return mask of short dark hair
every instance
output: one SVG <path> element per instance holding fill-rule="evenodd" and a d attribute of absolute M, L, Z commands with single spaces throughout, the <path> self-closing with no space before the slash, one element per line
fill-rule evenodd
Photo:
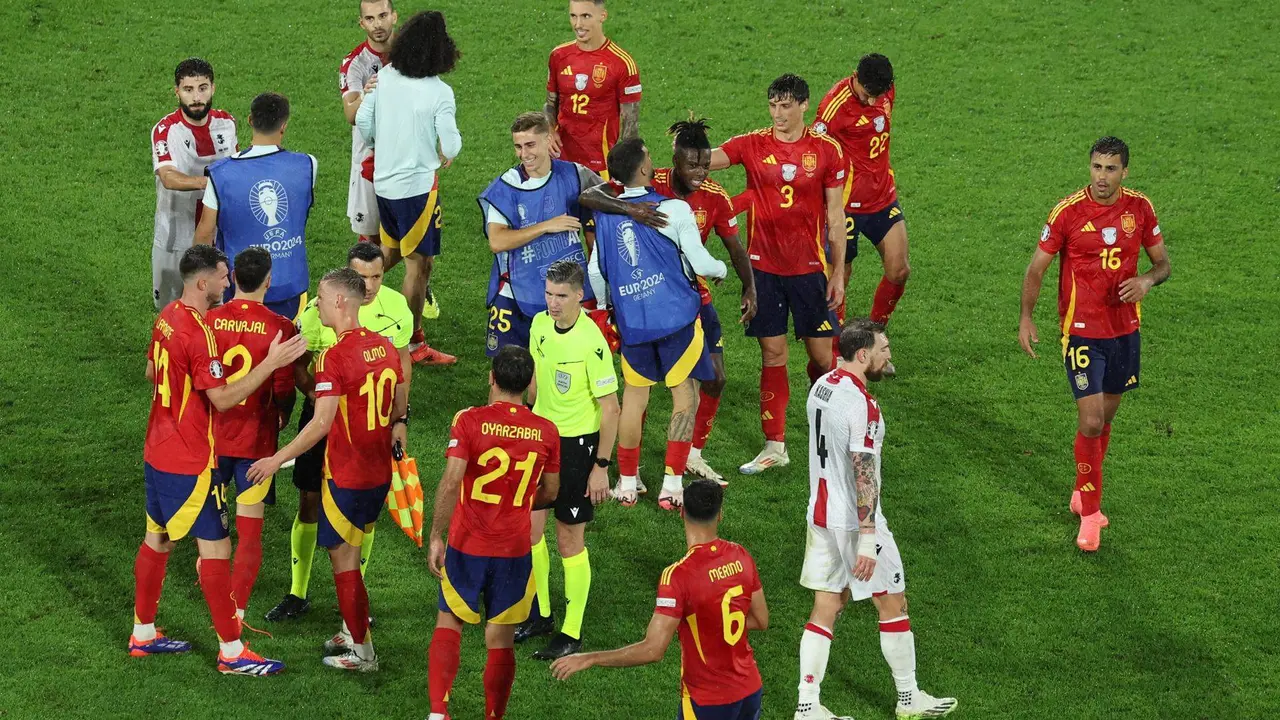
<path fill-rule="evenodd" d="M 372 4 L 384 1 L 382 0 L 358 0 L 358 11 L 362 13 L 364 4 Z M 391 11 L 394 13 L 395 9 L 393 0 L 385 0 L 387 3 Z"/>
<path fill-rule="evenodd" d="M 334 286 L 343 294 L 349 297 L 363 300 L 365 293 L 365 283 L 363 278 L 354 270 L 348 267 L 329 270 L 320 280 L 320 284 L 328 283 Z"/>
<path fill-rule="evenodd" d="M 838 347 L 840 355 L 845 361 L 853 360 L 859 350 L 868 349 L 874 346 L 876 336 L 885 333 L 885 325 L 866 318 L 855 318 L 848 321 L 841 329 L 838 340 Z"/>
<path fill-rule="evenodd" d="M 347 258 L 348 264 L 356 259 L 364 262 L 383 261 L 385 266 L 385 260 L 379 247 L 370 242 L 359 242 L 352 246 L 348 253 Z"/>
<path fill-rule="evenodd" d="M 534 361 L 528 350 L 517 345 L 505 345 L 499 349 L 492 361 L 491 367 L 495 383 L 502 391 L 512 394 L 520 394 L 527 390 L 532 380 L 534 371 Z"/>
<path fill-rule="evenodd" d="M 288 99 L 283 95 L 272 92 L 266 92 L 255 97 L 251 103 L 249 119 L 252 129 L 264 134 L 275 133 L 290 117 L 290 105 Z"/>
<path fill-rule="evenodd" d="M 582 267 L 579 263 L 572 260 L 560 260 L 555 262 L 547 269 L 546 281 L 558 284 L 566 284 L 576 289 L 580 290 L 584 288 L 584 272 Z"/>
<path fill-rule="evenodd" d="M 645 144 L 643 140 L 637 137 L 630 137 L 620 141 L 608 152 L 607 165 L 611 178 L 621 183 L 625 184 L 634 178 L 640 167 L 645 156 Z"/>
<path fill-rule="evenodd" d="M 856 68 L 857 80 L 870 95 L 878 97 L 888 91 L 893 84 L 893 68 L 888 58 L 882 54 L 872 53 L 861 57 Z"/>
<path fill-rule="evenodd" d="M 253 246 L 242 251 L 235 257 L 233 266 L 236 285 L 239 289 L 245 292 L 256 292 L 266 279 L 272 268 L 272 260 L 270 252 L 261 247 Z"/>
<path fill-rule="evenodd" d="M 192 77 L 207 77 L 211 83 L 214 81 L 214 70 L 211 64 L 202 58 L 196 57 L 190 57 L 180 62 L 175 69 L 174 75 L 175 87 L 179 86 L 183 78 Z"/>
<path fill-rule="evenodd" d="M 520 114 L 516 117 L 511 126 L 511 134 L 535 130 L 540 133 L 549 134 L 551 130 L 550 123 L 543 112 L 535 111 L 529 111 Z"/>
<path fill-rule="evenodd" d="M 388 62 L 400 74 L 413 79 L 440 75 L 452 71 L 461 55 L 452 39 L 447 32 L 443 13 L 434 10 L 420 12 L 411 17 L 397 33 L 389 53 Z"/>
<path fill-rule="evenodd" d="M 798 103 L 803 103 L 808 101 L 810 94 L 807 82 L 801 77 L 795 74 L 787 73 L 774 80 L 769 86 L 767 95 L 769 100 L 782 100 L 789 97 Z"/>
<path fill-rule="evenodd" d="M 179 272 L 184 282 L 188 281 L 197 274 L 217 269 L 218 264 L 227 264 L 228 260 L 226 255 L 220 250 L 210 245 L 197 244 L 192 246 L 184 251 L 179 262 Z"/>
<path fill-rule="evenodd" d="M 1091 148 L 1090 157 L 1094 154 L 1109 155 L 1119 155 L 1121 160 L 1121 166 L 1127 168 L 1129 161 L 1129 149 L 1126 143 L 1122 140 L 1113 136 L 1106 136 L 1097 140 Z"/>
<path fill-rule="evenodd" d="M 723 488 L 714 481 L 703 479 L 696 479 L 684 490 L 683 505 L 685 518 L 696 523 L 710 523 L 717 520 L 721 511 L 723 502 Z"/>
<path fill-rule="evenodd" d="M 674 137 L 674 146 L 680 149 L 709 150 L 711 146 L 706 132 L 710 128 L 705 118 L 694 119 L 691 114 L 689 120 L 674 123 L 668 129 L 668 134 Z"/>

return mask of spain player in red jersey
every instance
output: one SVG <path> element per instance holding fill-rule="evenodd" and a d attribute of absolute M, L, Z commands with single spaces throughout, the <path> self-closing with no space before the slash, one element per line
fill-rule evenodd
<path fill-rule="evenodd" d="M 359 325 L 359 311 L 365 296 L 365 279 L 349 267 L 328 272 L 317 286 L 318 306 L 322 323 L 338 335 L 337 343 L 321 352 L 315 363 L 315 411 L 312 419 L 285 448 L 253 464 L 247 474 L 252 481 L 261 482 L 275 473 L 284 462 L 295 458 L 323 439 L 327 440 L 317 544 L 328 549 L 343 623 L 341 646 L 328 645 L 325 650 L 342 652 L 324 657 L 325 664 L 343 670 L 370 672 L 379 669 L 369 630 L 369 599 L 360 569 L 362 538 L 378 517 L 390 488 L 393 463 L 393 442 L 404 442 L 408 396 L 401 359 L 390 340 Z"/>
<path fill-rule="evenodd" d="M 740 467 L 742 474 L 753 474 L 790 463 L 785 444 L 786 411 L 789 400 L 787 320 L 790 313 L 796 336 L 804 341 L 809 360 L 808 372 L 811 382 L 832 366 L 831 337 L 838 332 L 836 310 L 844 305 L 844 280 L 843 191 L 847 169 L 838 142 L 804 125 L 810 90 L 804 79 L 789 73 L 776 79 L 767 91 L 773 126 L 734 137 L 712 152 L 711 171 L 742 163 L 747 172 L 749 257 L 753 268 L 759 311 L 747 326 L 746 335 L 757 338 L 761 346 L 760 417 L 766 444 L 756 458 Z"/>
<path fill-rule="evenodd" d="M 603 24 L 608 16 L 604 0 L 570 0 L 569 15 L 576 38 L 553 49 L 548 62 L 547 96 L 544 111 L 554 130 L 551 136 L 551 153 L 563 160 L 579 163 L 608 180 L 606 160 L 608 152 L 620 138 L 637 136 L 642 90 L 638 68 L 632 56 L 604 35 Z"/>
<path fill-rule="evenodd" d="M 1078 424 L 1074 444 L 1076 479 L 1070 509 L 1081 517 L 1077 545 L 1087 553 L 1098 550 L 1101 530 L 1110 523 L 1100 509 L 1104 467 L 1113 421 L 1124 393 L 1139 386 L 1141 302 L 1150 290 L 1170 278 L 1171 266 L 1154 209 L 1145 195 L 1122 186 L 1128 175 L 1129 148 L 1121 139 L 1106 136 L 1095 143 L 1090 151 L 1090 184 L 1059 202 L 1050 214 L 1023 280 L 1019 340 L 1024 351 L 1034 359 L 1038 334 L 1033 316 L 1044 274 L 1055 256 L 1060 256 L 1058 311 L 1061 321 L 1064 368 L 1078 407 Z M 1139 274 L 1139 253 L 1145 251 L 1152 267 Z"/>
<path fill-rule="evenodd" d="M 894 172 L 890 164 L 890 133 L 895 90 L 892 65 L 884 55 L 868 54 L 861 58 L 854 74 L 837 82 L 819 104 L 813 129 L 830 135 L 839 142 L 851 170 L 847 186 L 848 195 L 844 223 L 846 239 L 845 280 L 850 279 L 852 262 L 857 255 L 857 235 L 865 236 L 881 256 L 884 272 L 874 296 L 870 317 L 874 322 L 887 323 L 902 294 L 910 273 L 905 219 L 897 197 Z"/>
<path fill-rule="evenodd" d="M 523 397 L 533 378 L 535 362 L 527 349 L 513 344 L 500 347 L 491 364 L 489 405 L 465 409 L 455 415 L 448 448 L 445 471 L 437 490 L 429 541 L 429 568 L 440 580 L 437 621 L 429 652 L 430 720 L 448 719 L 448 702 L 459 665 L 462 627 L 486 620 L 485 639 L 488 651 L 484 680 L 486 702 L 485 719 L 503 719 L 515 676 L 514 638 L 516 626 L 529 616 L 536 592 L 532 569 L 531 510 L 554 504 L 559 490 L 560 440 L 555 424 L 524 407 Z"/>
<path fill-rule="evenodd" d="M 677 717 L 683 720 L 757 720 L 761 714 L 762 682 L 746 632 L 768 629 L 769 613 L 754 559 L 744 547 L 717 536 L 724 490 L 716 483 L 702 478 L 685 488 L 682 512 L 689 552 L 662 573 L 654 612 L 643 641 L 615 650 L 572 655 L 556 660 L 551 667 L 553 675 L 562 681 L 590 667 L 631 667 L 660 661 L 678 631 L 681 650 L 681 699 Z"/>
<path fill-rule="evenodd" d="M 128 652 L 134 656 L 190 651 L 190 643 L 164 637 L 154 625 L 168 559 L 177 541 L 189 534 L 195 537 L 201 561 L 197 569 L 220 645 L 218 668 L 222 673 L 261 676 L 283 671 L 283 663 L 258 656 L 241 643 L 241 625 L 232 596 L 229 540 L 224 488 L 214 481 L 213 410 L 225 411 L 245 400 L 279 368 L 289 366 L 306 348 L 299 337 L 281 342 L 278 334 L 271 343 L 264 362 L 241 377 L 228 382 L 212 331 L 205 323 L 204 314 L 219 301 L 228 285 L 227 256 L 210 246 L 198 245 L 185 251 L 178 267 L 184 283 L 181 297 L 163 308 L 155 322 L 148 349 L 147 376 L 154 386 L 144 452 L 147 529 L 135 563 L 135 621 Z"/>
<path fill-rule="evenodd" d="M 215 452 L 217 456 L 216 480 L 225 487 L 235 484 L 236 496 L 235 524 L 238 537 L 232 574 L 232 583 L 238 616 L 243 619 L 262 561 L 262 532 L 265 504 L 275 505 L 275 488 L 272 477 L 256 484 L 249 481 L 246 473 L 252 462 L 276 452 L 280 426 L 291 414 L 296 394 L 294 366 L 288 365 L 276 370 L 271 379 L 240 403 L 214 415 Z M 232 301 L 209 311 L 205 322 L 213 331 L 225 372 L 232 378 L 240 377 L 265 361 L 273 337 L 291 338 L 298 333 L 292 322 L 267 308 L 263 300 L 271 282 L 271 254 L 261 247 L 251 247 L 237 254 L 234 264 L 235 295 Z"/>

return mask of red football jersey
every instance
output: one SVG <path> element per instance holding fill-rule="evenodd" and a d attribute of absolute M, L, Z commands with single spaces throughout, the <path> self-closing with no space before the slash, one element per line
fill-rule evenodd
<path fill-rule="evenodd" d="M 721 146 L 731 163 L 744 165 L 750 201 L 748 208 L 748 254 L 754 268 L 777 275 L 792 276 L 824 271 L 826 266 L 825 239 L 825 189 L 843 187 L 847 172 L 839 144 L 826 135 L 807 130 L 797 142 L 785 143 L 776 139 L 772 127 L 733 137 Z"/>
<path fill-rule="evenodd" d="M 718 539 L 691 548 L 684 558 L 666 569 L 660 579 L 655 612 L 681 620 L 679 631 L 682 665 L 682 694 L 700 705 L 723 705 L 737 702 L 759 690 L 763 684 L 746 634 L 746 619 L 752 596 L 761 586 L 754 560 L 746 549 L 735 543 Z"/>
<path fill-rule="evenodd" d="M 851 170 L 846 185 L 846 211 L 854 213 L 874 213 L 886 207 L 896 200 L 896 184 L 889 157 L 891 115 L 896 89 L 892 87 L 872 104 L 864 104 L 853 90 L 851 77 L 839 81 L 827 94 L 818 106 L 814 130 L 827 134 L 838 141 Z"/>
<path fill-rule="evenodd" d="M 720 238 L 734 237 L 738 231 L 737 220 L 730 197 L 725 189 L 718 183 L 708 178 L 702 184 L 699 189 L 683 199 L 689 204 L 693 212 L 703 244 L 706 244 L 713 229 Z M 672 168 L 656 168 L 651 186 L 658 193 L 671 198 L 678 197 L 671 186 Z M 698 277 L 698 287 L 703 305 L 711 304 L 712 300 L 709 286 L 703 278 Z"/>
<path fill-rule="evenodd" d="M 256 459 L 271 456 L 277 449 L 279 414 L 274 399 L 291 395 L 295 390 L 292 365 L 276 370 L 270 382 L 265 382 L 245 400 L 226 412 L 214 412 L 215 452 L 220 457 Z M 283 342 L 297 333 L 293 323 L 256 301 L 236 299 L 208 312 L 205 322 L 213 331 L 229 381 L 241 378 L 266 359 L 272 340 L 279 331 Z"/>
<path fill-rule="evenodd" d="M 157 470 L 173 474 L 198 475 L 214 465 L 213 444 L 212 407 L 204 392 L 227 383 L 214 336 L 197 311 L 178 300 L 162 309 L 153 326 L 149 354 L 155 370 L 153 395 L 144 448 L 144 461 Z"/>
<path fill-rule="evenodd" d="M 1060 272 L 1058 305 L 1063 334 L 1098 339 L 1118 337 L 1139 330 L 1141 314 L 1140 303 L 1127 303 L 1120 300 L 1119 289 L 1123 281 L 1137 275 L 1140 250 L 1162 244 L 1163 240 L 1154 209 L 1145 195 L 1127 188 L 1120 188 L 1121 196 L 1113 205 L 1101 205 L 1093 200 L 1090 188 L 1086 187 L 1062 200 L 1051 213 L 1041 235 L 1039 248 L 1048 254 L 1060 254 Z"/>
<path fill-rule="evenodd" d="M 574 41 L 553 48 L 549 58 L 547 91 L 557 93 L 559 100 L 557 123 L 562 146 L 560 159 L 581 164 L 607 179 L 606 155 L 619 138 L 621 104 L 639 102 L 642 97 L 639 71 L 633 58 L 610 39 L 601 48 L 590 52 L 580 49 Z"/>
<path fill-rule="evenodd" d="M 490 405 L 465 409 L 455 415 L 446 457 L 459 458 L 467 462 L 458 502 L 448 533 L 448 545 L 466 554 L 485 557 L 522 557 L 531 551 L 530 535 L 532 502 L 544 472 L 560 472 L 560 439 L 555 425 L 522 405 L 498 402 Z"/>
<path fill-rule="evenodd" d="M 317 398 L 335 396 L 339 398 L 339 410 L 327 436 L 324 473 L 326 477 L 332 477 L 338 487 L 349 489 L 369 489 L 390 483 L 393 467 L 391 417 L 397 385 L 404 381 L 398 352 L 387 338 L 361 327 L 342 333 L 334 345 L 321 352 L 315 363 L 315 392 Z"/>

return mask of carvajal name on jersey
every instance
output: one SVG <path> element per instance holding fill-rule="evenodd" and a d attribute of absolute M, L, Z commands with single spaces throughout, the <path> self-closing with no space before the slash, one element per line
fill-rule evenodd
<path fill-rule="evenodd" d="M 265 322 L 261 321 L 253 321 L 219 317 L 214 320 L 214 330 L 241 333 L 248 333 L 265 335 L 267 331 Z"/>

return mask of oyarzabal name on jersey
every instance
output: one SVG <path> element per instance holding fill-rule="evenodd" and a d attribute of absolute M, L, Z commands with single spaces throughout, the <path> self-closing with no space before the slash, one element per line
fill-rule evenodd
<path fill-rule="evenodd" d="M 529 439 L 537 441 L 542 441 L 541 429 L 537 428 L 487 422 L 481 425 L 482 434 L 512 439 Z"/>
<path fill-rule="evenodd" d="M 656 288 L 665 281 L 664 273 L 659 272 L 655 274 L 644 277 L 637 282 L 622 285 L 619 289 L 619 296 L 631 296 L 640 299 L 651 296 L 656 293 Z"/>

